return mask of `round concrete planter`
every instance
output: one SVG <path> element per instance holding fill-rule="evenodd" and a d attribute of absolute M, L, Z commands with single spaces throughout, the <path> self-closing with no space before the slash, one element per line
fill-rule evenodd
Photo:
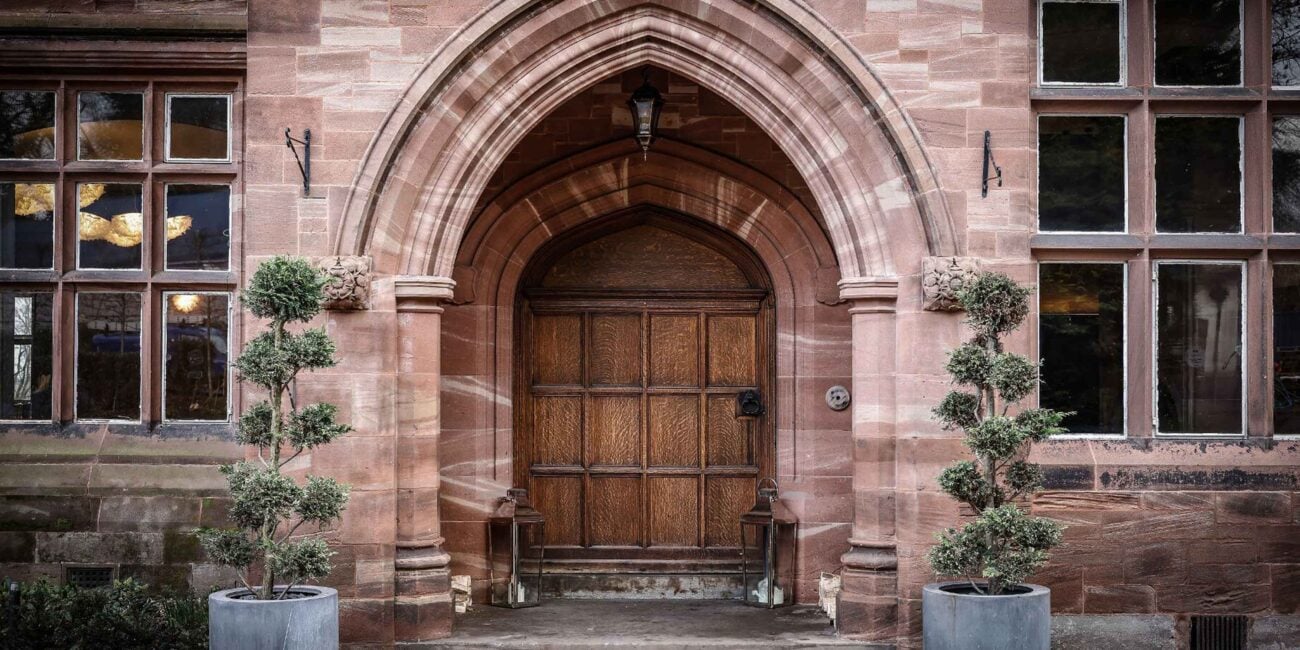
<path fill-rule="evenodd" d="M 213 593 L 209 596 L 210 650 L 280 650 L 284 648 L 307 648 L 323 650 L 335 650 L 339 647 L 338 634 L 338 595 L 336 589 L 314 586 L 295 586 L 292 592 L 311 595 L 286 600 L 270 601 L 237 598 L 249 592 L 243 588 L 230 589 Z"/>
<path fill-rule="evenodd" d="M 992 596 L 975 594 L 967 581 L 927 584 L 923 589 L 923 636 L 925 650 L 1050 650 L 1050 589 L 1037 585 L 1022 585 L 1023 592 Z"/>

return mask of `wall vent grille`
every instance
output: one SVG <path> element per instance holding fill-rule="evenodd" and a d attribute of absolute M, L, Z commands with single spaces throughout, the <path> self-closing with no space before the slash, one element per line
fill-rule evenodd
<path fill-rule="evenodd" d="M 112 585 L 114 570 L 112 566 L 84 566 L 82 567 L 66 567 L 65 581 L 68 585 L 84 589 L 91 589 Z"/>
<path fill-rule="evenodd" d="M 1247 633 L 1249 621 L 1248 616 L 1226 615 L 1203 615 L 1191 617 L 1190 634 L 1190 650 L 1246 650 Z"/>

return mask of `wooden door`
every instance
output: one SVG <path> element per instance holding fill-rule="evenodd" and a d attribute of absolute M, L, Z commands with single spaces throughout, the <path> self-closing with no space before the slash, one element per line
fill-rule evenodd
<path fill-rule="evenodd" d="M 769 368 L 766 290 L 712 288 L 683 291 L 613 287 L 575 291 L 543 288 L 529 291 L 520 314 L 522 321 L 521 401 L 517 403 L 516 482 L 528 487 L 534 503 L 547 518 L 547 555 L 554 558 L 640 560 L 735 558 L 740 515 L 753 505 L 757 479 L 771 474 L 772 454 L 766 418 L 737 418 L 735 397 L 742 390 L 759 390 L 766 402 Z"/>

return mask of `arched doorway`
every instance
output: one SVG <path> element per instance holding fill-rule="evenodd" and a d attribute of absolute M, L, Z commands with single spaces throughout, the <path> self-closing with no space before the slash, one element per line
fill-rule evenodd
<path fill-rule="evenodd" d="M 751 506 L 757 479 L 775 476 L 773 418 L 738 415 L 737 397 L 752 391 L 768 402 L 775 369 L 772 341 L 774 322 L 769 279 L 760 262 L 743 244 L 721 231 L 657 211 L 639 210 L 597 221 L 555 241 L 540 251 L 526 269 L 517 300 L 514 483 L 529 488 L 536 506 L 547 518 L 548 586 L 556 593 L 574 596 L 723 598 L 738 595 L 738 516 Z"/>

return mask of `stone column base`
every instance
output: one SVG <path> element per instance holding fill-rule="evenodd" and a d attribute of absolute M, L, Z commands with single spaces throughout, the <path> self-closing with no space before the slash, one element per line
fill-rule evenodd
<path fill-rule="evenodd" d="M 836 625 L 840 635 L 869 641 L 893 643 L 898 637 L 897 561 L 893 545 L 855 545 L 840 558 L 843 564 L 841 589 L 837 601 Z"/>
<path fill-rule="evenodd" d="M 428 641 L 448 637 L 452 630 L 454 613 L 450 582 L 449 555 L 436 544 L 429 546 L 398 548 L 395 567 L 394 638 L 397 643 Z"/>

